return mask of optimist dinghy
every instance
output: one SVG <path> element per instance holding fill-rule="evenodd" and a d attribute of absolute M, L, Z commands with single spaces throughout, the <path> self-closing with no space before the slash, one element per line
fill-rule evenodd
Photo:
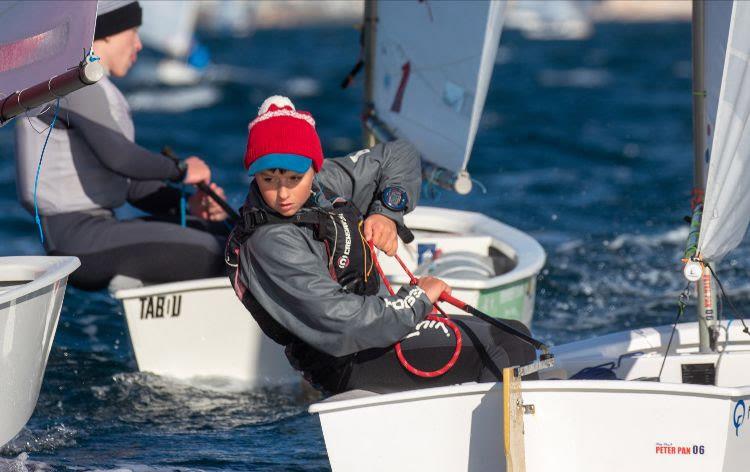
<path fill-rule="evenodd" d="M 21 430 L 33 413 L 40 390 L 47 361 L 56 329 L 66 287 L 68 275 L 81 265 L 76 257 L 18 257 L 0 257 L 0 446 L 11 439 Z"/>
<path fill-rule="evenodd" d="M 103 69 L 98 62 L 82 58 L 92 47 L 97 7 L 97 2 L 25 1 L 3 1 L 0 5 L 0 85 L 0 127 L 20 114 L 34 114 L 33 109 L 96 81 L 103 76 Z M 68 277 L 81 263 L 74 257 L 19 256 L 15 257 L 0 257 L 0 447 L 12 439 L 24 426 L 34 411 L 58 321 Z"/>
<path fill-rule="evenodd" d="M 368 65 L 366 103 L 374 105 L 369 118 L 374 133 L 408 138 L 422 152 L 424 175 L 434 183 L 462 193 L 470 192 L 472 181 L 466 170 L 492 74 L 499 39 L 504 2 L 440 3 L 392 3 L 388 10 L 396 27 L 383 34 L 377 58 Z M 256 387 L 295 383 L 301 378 L 289 367 L 280 347 L 269 341 L 237 299 L 227 279 L 215 278 L 116 290 L 113 295 L 122 301 L 138 369 L 175 377 L 218 376 L 233 377 Z M 398 253 L 412 272 L 439 276 L 452 285 L 455 294 L 483 311 L 531 324 L 535 299 L 536 278 L 547 257 L 539 243 L 523 232 L 479 213 L 432 207 L 418 207 L 404 219 L 415 235 L 415 241 L 400 245 Z M 409 283 L 398 264 L 383 257 L 383 271 L 396 285 Z M 467 22 L 454 22 L 455 17 L 469 15 Z M 439 47 L 433 38 L 441 38 Z"/>
<path fill-rule="evenodd" d="M 716 263 L 741 242 L 750 220 L 750 206 L 746 190 L 750 175 L 750 133 L 747 126 L 750 113 L 750 34 L 744 26 L 750 22 L 750 2 L 693 2 L 696 187 L 691 235 L 686 253 L 686 278 L 698 287 L 698 322 L 626 331 L 554 348 L 556 367 L 538 372 L 542 380 L 519 381 L 519 369 L 504 369 L 504 383 L 470 384 L 382 395 L 360 391 L 343 393 L 311 406 L 310 412 L 319 414 L 331 466 L 334 472 L 384 470 L 435 471 L 637 471 L 746 471 L 750 458 L 750 336 L 743 320 L 718 320 L 716 293 L 724 290 L 714 277 Z M 711 157 L 703 207 L 706 150 Z M 712 143 L 706 139 L 706 130 L 714 130 Z M 680 297 L 678 314 L 684 309 L 685 299 Z M 725 297 L 724 311 L 732 307 Z"/>

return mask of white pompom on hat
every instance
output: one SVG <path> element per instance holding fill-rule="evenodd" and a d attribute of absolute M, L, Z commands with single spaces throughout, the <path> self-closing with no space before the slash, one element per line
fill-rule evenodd
<path fill-rule="evenodd" d="M 263 102 L 259 108 L 258 112 L 258 116 L 259 116 L 269 111 L 269 108 L 273 105 L 280 109 L 289 108 L 292 110 L 296 110 L 296 109 L 291 100 L 287 97 L 278 95 L 273 96 L 269 97 Z"/>

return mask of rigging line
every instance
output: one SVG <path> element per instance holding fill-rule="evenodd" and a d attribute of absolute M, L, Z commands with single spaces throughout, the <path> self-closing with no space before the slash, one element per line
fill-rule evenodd
<path fill-rule="evenodd" d="M 750 329 L 745 322 L 743 318 L 739 315 L 739 311 L 733 303 L 726 293 L 722 284 L 709 263 L 704 264 L 709 268 L 709 270 L 716 281 L 720 289 L 722 295 L 722 299 L 727 303 L 730 308 L 730 315 L 735 319 L 739 320 L 743 326 L 743 330 L 746 334 L 750 335 Z M 727 335 L 728 338 L 728 332 Z"/>
<path fill-rule="evenodd" d="M 487 189 L 485 185 L 480 181 L 479 180 L 474 178 L 470 178 L 470 180 L 478 186 L 482 192 L 482 194 L 487 194 Z"/>
<path fill-rule="evenodd" d="M 37 134 L 41 134 L 47 132 L 49 129 L 50 125 L 41 130 L 36 128 L 31 120 L 32 116 L 29 116 L 29 112 L 35 108 L 25 108 L 24 115 L 29 125 Z M 47 113 L 47 112 L 53 108 L 52 107 L 51 102 L 45 104 L 43 109 L 33 118 L 37 118 Z M 69 127 L 70 122 L 68 109 L 67 108 L 64 110 L 66 118 L 65 119 L 61 118 Z M 69 99 L 68 95 L 63 97 L 57 97 L 58 102 L 61 99 L 65 101 L 69 104 Z"/>
<path fill-rule="evenodd" d="M 180 205 L 180 226 L 184 228 L 186 225 L 187 201 L 186 200 L 185 184 L 181 182 L 179 185 L 180 199 L 179 203 Z"/>
<path fill-rule="evenodd" d="M 33 195 L 35 219 L 39 232 L 40 240 L 41 244 L 44 245 L 44 235 L 40 219 L 38 205 L 37 197 L 38 183 L 44 155 L 48 141 L 57 119 L 59 110 L 60 99 L 58 97 L 53 118 L 49 127 L 49 131 L 45 139 L 42 149 L 35 177 Z"/>
<path fill-rule="evenodd" d="M 683 290 L 680 294 L 678 300 L 678 311 L 675 319 L 673 325 L 669 340 L 666 348 L 661 366 L 656 381 L 661 381 L 662 374 L 674 336 L 676 331 L 676 327 L 685 309 L 689 296 L 690 282 L 688 282 Z"/>

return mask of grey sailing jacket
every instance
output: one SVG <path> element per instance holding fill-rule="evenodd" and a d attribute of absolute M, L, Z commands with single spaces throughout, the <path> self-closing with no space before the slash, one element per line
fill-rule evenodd
<path fill-rule="evenodd" d="M 170 159 L 147 150 L 134 143 L 134 127 L 129 107 L 123 95 L 108 78 L 104 77 L 98 83 L 81 89 L 62 98 L 56 125 L 49 138 L 39 179 L 37 195 L 40 214 L 45 215 L 100 209 L 115 209 L 127 201 L 135 202 L 164 188 L 163 180 L 179 179 L 179 170 Z M 47 128 L 52 118 L 52 109 L 38 118 L 17 118 L 16 123 L 16 162 L 18 199 L 27 210 L 33 211 L 33 193 L 35 176 Z"/>
<path fill-rule="evenodd" d="M 271 317 L 304 342 L 318 350 L 337 357 L 372 348 L 390 346 L 408 334 L 430 311 L 432 306 L 425 292 L 420 287 L 404 287 L 395 295 L 363 296 L 345 292 L 329 273 L 326 249 L 323 243 L 314 239 L 312 228 L 290 224 L 260 226 L 245 242 L 240 251 L 239 279 Z M 421 181 L 420 159 L 417 150 L 405 141 L 395 141 L 339 158 L 325 160 L 322 170 L 316 177 L 314 192 L 321 185 L 354 203 L 365 216 L 381 213 L 402 224 L 402 215 L 384 207 L 377 197 L 385 187 L 398 186 L 407 191 L 409 202 L 406 212 L 413 210 L 418 200 Z M 271 211 L 261 197 L 257 186 L 253 182 L 245 205 Z M 330 206 L 330 202 L 318 194 L 318 202 L 323 207 Z"/>

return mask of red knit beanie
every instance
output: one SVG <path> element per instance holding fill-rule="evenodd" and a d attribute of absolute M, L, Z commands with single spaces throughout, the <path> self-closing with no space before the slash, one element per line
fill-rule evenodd
<path fill-rule="evenodd" d="M 259 109 L 258 116 L 248 126 L 249 132 L 244 164 L 250 176 L 263 170 L 279 168 L 290 170 L 299 173 L 305 173 L 312 163 L 315 172 L 319 172 L 323 164 L 323 155 L 320 140 L 315 129 L 315 121 L 309 112 L 298 111 L 287 97 L 273 96 L 266 99 Z"/>

